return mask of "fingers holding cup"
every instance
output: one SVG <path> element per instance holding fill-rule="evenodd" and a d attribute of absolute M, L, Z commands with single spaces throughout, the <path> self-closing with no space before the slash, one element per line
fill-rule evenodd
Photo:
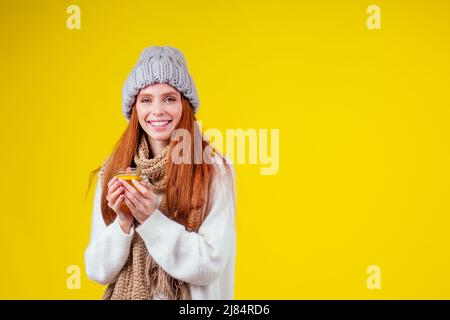
<path fill-rule="evenodd" d="M 151 199 L 152 198 L 151 196 L 152 192 L 149 188 L 149 183 L 145 180 L 138 181 L 137 179 L 132 179 L 132 183 L 135 188 L 141 193 L 143 197 L 147 199 Z"/>
<path fill-rule="evenodd" d="M 126 181 L 122 181 L 122 186 L 124 187 L 124 191 L 126 198 L 135 206 L 133 207 L 138 207 L 140 204 L 141 206 L 142 201 L 141 199 L 142 195 L 140 195 L 138 191 L 127 182 Z"/>

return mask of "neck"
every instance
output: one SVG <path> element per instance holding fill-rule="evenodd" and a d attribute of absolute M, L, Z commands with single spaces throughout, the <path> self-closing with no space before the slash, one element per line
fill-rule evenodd
<path fill-rule="evenodd" d="M 147 140 L 152 152 L 153 156 L 154 157 L 155 157 L 160 154 L 163 149 L 168 145 L 169 141 L 167 140 L 154 140 L 147 136 Z"/>

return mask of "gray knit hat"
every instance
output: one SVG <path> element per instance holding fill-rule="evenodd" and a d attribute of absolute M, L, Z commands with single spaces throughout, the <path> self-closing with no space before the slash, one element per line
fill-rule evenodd
<path fill-rule="evenodd" d="M 193 80 L 188 71 L 186 61 L 183 54 L 179 49 L 169 46 L 151 46 L 143 50 L 137 63 L 133 68 L 126 80 L 123 88 L 122 97 L 122 112 L 128 120 L 131 116 L 132 107 L 140 90 L 149 85 L 156 83 L 167 83 L 175 88 L 185 96 L 190 101 L 195 114 L 199 106 L 198 94 Z"/>

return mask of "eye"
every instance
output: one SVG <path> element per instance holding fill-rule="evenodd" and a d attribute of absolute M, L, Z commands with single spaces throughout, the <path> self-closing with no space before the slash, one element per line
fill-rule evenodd
<path fill-rule="evenodd" d="M 147 98 L 142 98 L 141 101 L 141 103 L 148 103 L 149 101 L 149 99 Z"/>
<path fill-rule="evenodd" d="M 166 99 L 171 102 L 177 101 L 175 100 L 177 99 L 172 96 L 171 96 Z M 172 100 L 169 100 L 170 99 Z"/>

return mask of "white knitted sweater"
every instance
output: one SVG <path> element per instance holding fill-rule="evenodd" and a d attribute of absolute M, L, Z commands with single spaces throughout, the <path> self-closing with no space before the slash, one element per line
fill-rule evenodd
<path fill-rule="evenodd" d="M 85 264 L 88 277 L 97 282 L 104 285 L 115 282 L 121 269 L 125 263 L 129 254 L 133 233 L 137 231 L 144 241 L 149 253 L 164 270 L 173 277 L 189 283 L 192 300 L 205 299 L 233 299 L 234 293 L 234 280 L 236 249 L 235 211 L 235 199 L 227 183 L 216 176 L 213 182 L 214 196 L 211 211 L 200 227 L 198 233 L 186 231 L 184 226 L 168 218 L 157 209 L 143 224 L 131 229 L 129 234 L 123 233 L 117 219 L 108 226 L 104 223 L 101 212 L 101 177 L 97 183 L 94 199 L 91 236 L 89 244 L 85 252 Z M 232 185 L 235 190 L 235 178 L 234 167 L 230 163 L 232 175 Z M 227 178 L 224 167 L 219 165 L 223 179 Z M 163 194 L 157 194 L 157 200 L 159 205 Z"/>

